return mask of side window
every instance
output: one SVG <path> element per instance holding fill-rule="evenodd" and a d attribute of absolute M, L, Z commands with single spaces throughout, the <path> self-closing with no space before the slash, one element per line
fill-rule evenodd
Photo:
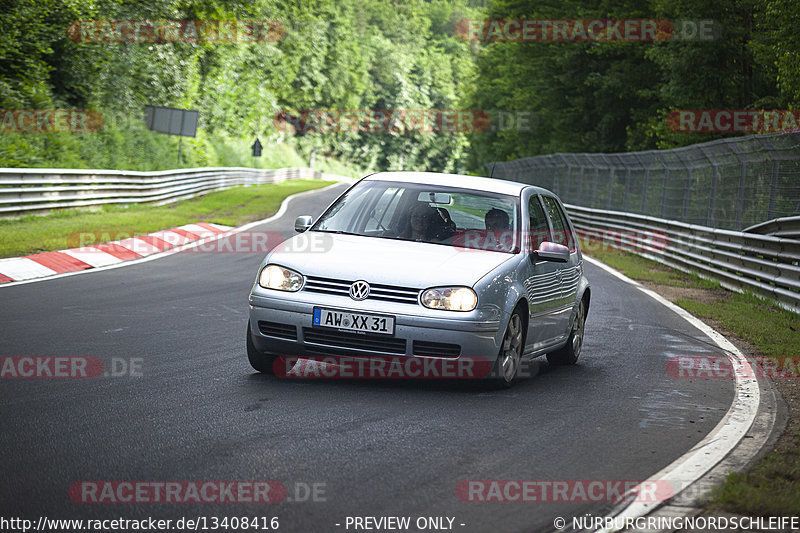
<path fill-rule="evenodd" d="M 530 223 L 530 251 L 537 250 L 542 241 L 550 240 L 550 234 L 546 216 L 539 199 L 539 195 L 535 195 L 530 198 L 528 210 Z"/>
<path fill-rule="evenodd" d="M 549 216 L 553 226 L 553 242 L 567 246 L 572 251 L 576 251 L 576 247 L 575 240 L 569 228 L 565 215 L 554 198 L 545 196 L 543 199 Z"/>

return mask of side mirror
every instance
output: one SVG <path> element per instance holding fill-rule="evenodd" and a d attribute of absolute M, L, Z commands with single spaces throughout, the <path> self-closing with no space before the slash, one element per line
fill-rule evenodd
<path fill-rule="evenodd" d="M 311 216 L 303 215 L 305 216 L 300 216 L 296 218 L 294 227 L 296 232 L 304 232 L 310 228 L 312 224 L 313 220 Z"/>
<path fill-rule="evenodd" d="M 545 241 L 541 243 L 539 247 L 533 254 L 536 258 L 546 261 L 565 263 L 569 261 L 570 252 L 566 246 L 559 244 Z"/>

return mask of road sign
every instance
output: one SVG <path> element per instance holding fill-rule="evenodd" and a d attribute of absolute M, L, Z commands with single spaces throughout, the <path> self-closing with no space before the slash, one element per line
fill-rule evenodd
<path fill-rule="evenodd" d="M 258 138 L 256 138 L 255 142 L 251 145 L 252 153 L 253 157 L 259 157 L 261 156 L 262 148 L 263 148 Z"/>
<path fill-rule="evenodd" d="M 195 110 L 181 109 L 147 105 L 145 108 L 145 121 L 148 128 L 158 132 L 167 134 L 194 137 L 196 134 L 199 112 Z"/>
<path fill-rule="evenodd" d="M 195 110 L 172 108 L 148 105 L 145 108 L 145 120 L 147 127 L 151 130 L 167 134 L 179 136 L 178 164 L 180 164 L 182 147 L 182 136 L 188 136 L 195 137 L 198 123 L 199 112 Z"/>

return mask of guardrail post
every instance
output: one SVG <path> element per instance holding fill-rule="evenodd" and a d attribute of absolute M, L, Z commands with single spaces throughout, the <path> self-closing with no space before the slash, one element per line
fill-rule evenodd
<path fill-rule="evenodd" d="M 740 163 L 740 177 L 737 191 L 736 210 L 736 219 L 735 226 L 737 230 L 742 228 L 742 222 L 744 206 L 744 192 L 747 175 L 747 161 L 741 154 L 735 142 L 731 142 L 728 146 L 732 149 L 731 150 Z"/>
<path fill-rule="evenodd" d="M 712 162 L 712 181 L 711 185 L 708 212 L 706 218 L 706 225 L 713 226 L 714 220 L 715 199 L 717 186 L 719 177 L 719 172 L 718 165 Z"/>
<path fill-rule="evenodd" d="M 775 207 L 780 169 L 780 161 L 782 158 L 779 153 L 775 148 L 769 136 L 760 136 L 756 138 L 769 154 L 773 161 L 770 189 L 770 193 L 767 218 L 771 219 L 775 218 Z"/>
<path fill-rule="evenodd" d="M 743 212 L 744 208 L 744 192 L 747 175 L 747 169 L 746 164 L 743 160 L 741 163 L 741 171 L 737 194 L 736 219 L 736 228 L 740 229 L 742 225 Z"/>
<path fill-rule="evenodd" d="M 556 167 L 553 165 L 549 165 L 551 180 L 553 188 L 552 191 L 560 197 L 561 195 L 560 188 L 561 190 L 561 180 Z"/>
<path fill-rule="evenodd" d="M 690 166 L 687 170 L 687 176 L 685 184 L 683 202 L 682 211 L 683 211 L 682 215 L 683 221 L 688 221 L 688 210 L 689 200 L 691 193 L 692 173 L 692 169 Z"/>
<path fill-rule="evenodd" d="M 628 199 L 630 184 L 631 169 L 627 168 L 626 172 L 625 181 L 625 190 L 623 200 L 622 210 L 627 212 L 628 208 Z"/>
<path fill-rule="evenodd" d="M 768 219 L 771 219 L 775 217 L 775 206 L 776 196 L 778 184 L 780 164 L 779 160 L 773 160 L 772 177 L 771 181 L 770 194 L 768 209 Z"/>
<path fill-rule="evenodd" d="M 570 192 L 572 189 L 572 166 L 563 156 L 559 156 L 563 162 L 567 169 L 566 176 L 566 181 L 564 194 L 559 194 L 560 197 L 571 197 Z M 552 157 L 547 160 L 553 165 L 554 169 L 558 168 Z"/>
<path fill-rule="evenodd" d="M 650 168 L 649 166 L 645 168 L 644 175 L 644 182 L 643 184 L 642 195 L 640 213 L 645 214 L 647 196 Z"/>

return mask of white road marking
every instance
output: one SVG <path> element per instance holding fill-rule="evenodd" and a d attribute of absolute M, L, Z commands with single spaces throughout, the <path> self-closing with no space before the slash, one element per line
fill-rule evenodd
<path fill-rule="evenodd" d="M 755 420 L 760 400 L 760 390 L 756 379 L 748 376 L 755 375 L 747 359 L 734 345 L 718 332 L 680 307 L 614 269 L 592 258 L 584 256 L 586 261 L 602 269 L 626 283 L 634 286 L 642 292 L 674 312 L 706 335 L 724 351 L 737 371 L 735 379 L 735 394 L 733 402 L 724 417 L 708 435 L 690 450 L 644 482 L 669 482 L 676 490 L 674 497 L 698 480 L 729 454 L 747 433 Z M 626 519 L 644 516 L 663 504 L 663 502 L 633 502 L 610 516 L 616 517 L 618 524 Z M 599 533 L 610 533 L 616 529 L 599 529 Z"/>
<path fill-rule="evenodd" d="M 60 252 L 73 257 L 90 265 L 95 268 L 116 264 L 121 262 L 123 260 L 103 251 L 92 247 L 63 250 Z"/>
<path fill-rule="evenodd" d="M 28 258 L 20 257 L 22 258 L 12 258 L 0 260 L 0 273 L 15 280 L 26 280 L 43 276 L 54 276 L 56 272 Z M 9 285 L 17 282 L 2 283 L 0 286 Z"/>

